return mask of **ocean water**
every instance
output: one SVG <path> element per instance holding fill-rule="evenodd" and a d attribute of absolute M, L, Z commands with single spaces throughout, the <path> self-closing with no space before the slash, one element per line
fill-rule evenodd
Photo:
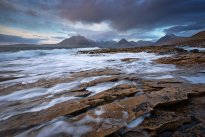
<path fill-rule="evenodd" d="M 141 53 L 127 53 L 105 54 L 90 55 L 88 54 L 79 54 L 76 52 L 83 50 L 87 50 L 98 49 L 96 48 L 89 48 L 85 49 L 64 49 L 42 50 L 29 50 L 14 52 L 0 52 L 0 59 L 1 62 L 0 67 L 0 78 L 9 78 L 11 77 L 16 79 L 0 82 L 0 86 L 3 85 L 12 85 L 18 83 L 26 84 L 35 82 L 41 79 L 49 79 L 59 77 L 67 76 L 71 73 L 95 69 L 104 69 L 108 67 L 117 70 L 121 71 L 128 74 L 135 73 L 139 74 L 142 73 L 152 73 L 168 71 L 172 71 L 176 69 L 174 65 L 153 64 L 151 61 L 167 55 L 157 55 L 153 53 L 139 52 Z M 124 62 L 120 60 L 126 58 L 136 58 L 140 60 L 133 62 Z"/>
<path fill-rule="evenodd" d="M 23 84 L 34 83 L 38 81 L 43 79 L 48 80 L 48 79 L 69 77 L 74 72 L 79 72 L 89 70 L 94 70 L 111 68 L 124 74 L 145 74 L 149 75 L 155 73 L 175 71 L 177 68 L 173 65 L 157 64 L 152 61 L 154 60 L 163 57 L 171 56 L 169 55 L 160 55 L 152 53 L 143 52 L 135 53 L 118 53 L 92 54 L 79 54 L 78 51 L 87 50 L 93 50 L 99 48 L 86 48 L 84 49 L 63 49 L 41 50 L 28 50 L 13 52 L 0 52 L 0 78 L 3 79 L 8 79 L 8 80 L 0 82 L 0 88 L 3 89 L 10 86 L 17 84 Z M 112 75 L 101 75 L 97 76 L 81 77 L 73 81 L 66 82 L 57 84 L 49 87 L 34 87 L 26 89 L 17 90 L 0 96 L 0 120 L 4 120 L 19 114 L 31 112 L 35 112 L 50 108 L 57 104 L 68 101 L 81 99 L 81 97 L 72 96 L 68 96 L 69 91 L 79 87 L 81 85 L 97 79 L 104 78 L 108 78 Z M 116 81 L 100 83 L 85 88 L 91 92 L 90 96 L 94 95 L 114 87 L 118 85 L 125 84 L 132 84 L 132 82 L 128 80 L 123 80 L 119 81 Z M 126 58 L 137 58 L 132 62 L 126 62 L 122 60 Z M 16 106 L 15 103 L 21 103 Z M 27 105 L 23 102 L 25 101 Z"/>

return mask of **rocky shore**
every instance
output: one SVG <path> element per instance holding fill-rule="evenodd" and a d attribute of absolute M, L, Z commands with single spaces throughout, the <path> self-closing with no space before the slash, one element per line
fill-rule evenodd
<path fill-rule="evenodd" d="M 177 137 L 203 137 L 205 133 L 205 58 L 204 45 L 196 46 L 190 51 L 187 47 L 172 45 L 170 46 L 163 46 L 147 47 L 127 49 L 102 49 L 82 51 L 78 51 L 78 54 L 87 55 L 93 57 L 100 55 L 107 54 L 113 56 L 119 53 L 132 53 L 131 55 L 119 58 L 120 63 L 119 65 L 115 58 L 107 59 L 108 64 L 107 67 L 99 69 L 90 69 L 71 73 L 62 77 L 47 79 L 43 78 L 37 81 L 29 83 L 20 83 L 8 85 L 0 84 L 0 120 L 0 136 L 11 136 L 24 137 L 28 136 L 33 137 L 68 136 L 79 137 L 77 136 L 96 137 L 102 137 L 106 136 L 111 137 L 146 137 L 153 136 L 166 137 L 170 136 Z M 135 57 L 134 55 L 142 52 L 159 55 L 160 57 L 151 56 L 151 61 L 146 58 L 142 60 L 143 56 Z M 142 63 L 142 69 L 147 70 L 143 73 L 133 72 L 125 73 L 131 69 L 132 71 L 134 62 L 139 62 L 139 64 L 135 64 L 134 67 L 139 67 Z M 125 67 L 126 63 L 126 72 L 122 71 L 121 68 Z M 112 63 L 118 67 L 113 67 L 108 63 Z M 148 65 L 148 69 L 143 67 Z"/>

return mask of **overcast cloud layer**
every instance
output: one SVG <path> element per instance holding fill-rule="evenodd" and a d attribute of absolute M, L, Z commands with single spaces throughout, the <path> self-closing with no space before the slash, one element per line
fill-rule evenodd
<path fill-rule="evenodd" d="M 23 42 L 21 43 L 55 43 L 73 35 L 80 34 L 95 40 L 105 40 L 126 38 L 130 40 L 137 40 L 141 39 L 150 40 L 155 40 L 167 33 L 173 33 L 177 35 L 188 36 L 205 29 L 205 0 L 0 0 L 0 42 L 4 43 L 19 40 L 15 43 Z"/>

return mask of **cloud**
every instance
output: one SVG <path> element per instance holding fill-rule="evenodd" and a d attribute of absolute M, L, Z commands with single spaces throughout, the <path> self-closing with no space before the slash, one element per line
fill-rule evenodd
<path fill-rule="evenodd" d="M 205 28 L 205 21 L 203 22 L 199 22 L 191 24 L 185 25 L 180 25 L 174 26 L 164 30 L 165 33 L 181 33 L 189 31 L 202 30 Z"/>
<path fill-rule="evenodd" d="M 55 36 L 50 38 L 58 39 L 62 40 L 66 38 L 66 37 Z"/>
<path fill-rule="evenodd" d="M 33 9 L 28 6 L 20 4 L 20 2 L 16 1 L 16 2 L 9 0 L 1 0 L 0 3 L 0 12 L 5 15 L 9 15 L 13 12 L 16 13 L 14 12 L 18 13 L 22 13 L 32 16 L 37 16 L 37 12 L 33 10 Z"/>
<path fill-rule="evenodd" d="M 196 20 L 200 21 L 205 19 L 205 1 L 203 0 L 144 0 L 103 0 L 61 0 L 61 2 L 58 6 L 60 10 L 59 12 L 61 17 L 75 22 L 98 23 L 104 21 L 110 21 L 112 26 L 119 31 L 123 31 L 133 29 L 145 29 L 143 30 L 153 29 L 159 27 L 184 24 L 192 22 Z"/>
<path fill-rule="evenodd" d="M 26 38 L 40 38 L 32 34 L 40 35 L 42 39 L 47 37 L 50 42 L 61 40 L 56 37 L 67 37 L 78 34 L 84 35 L 89 38 L 103 40 L 126 38 L 129 39 L 147 39 L 155 40 L 168 32 L 183 35 L 185 31 L 189 31 L 189 35 L 205 28 L 204 24 L 205 16 L 205 0 L 39 0 L 41 1 L 33 0 L 0 0 L 0 25 L 15 28 L 15 30 L 23 29 L 28 31 Z M 1 28 L 1 34 L 21 36 L 24 38 L 25 34 L 17 34 L 11 33 L 14 31 L 6 31 Z M 21 33 L 21 31 L 17 32 Z"/>
<path fill-rule="evenodd" d="M 45 40 L 44 39 L 30 38 L 25 38 L 17 36 L 9 35 L 0 34 L 0 43 L 25 43 L 34 44 L 38 44 L 41 40 Z"/>

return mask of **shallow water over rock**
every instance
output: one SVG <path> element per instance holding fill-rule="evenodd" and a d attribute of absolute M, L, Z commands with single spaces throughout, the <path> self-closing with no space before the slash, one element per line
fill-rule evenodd
<path fill-rule="evenodd" d="M 185 46 L 181 46 L 183 47 L 178 47 L 185 50 L 189 52 L 192 51 L 196 50 L 197 51 L 201 52 L 205 52 L 205 48 L 199 47 Z"/>
<path fill-rule="evenodd" d="M 195 84 L 205 83 L 205 74 L 201 73 L 197 73 L 199 74 L 188 76 L 183 76 L 181 77 L 192 83 Z"/>

